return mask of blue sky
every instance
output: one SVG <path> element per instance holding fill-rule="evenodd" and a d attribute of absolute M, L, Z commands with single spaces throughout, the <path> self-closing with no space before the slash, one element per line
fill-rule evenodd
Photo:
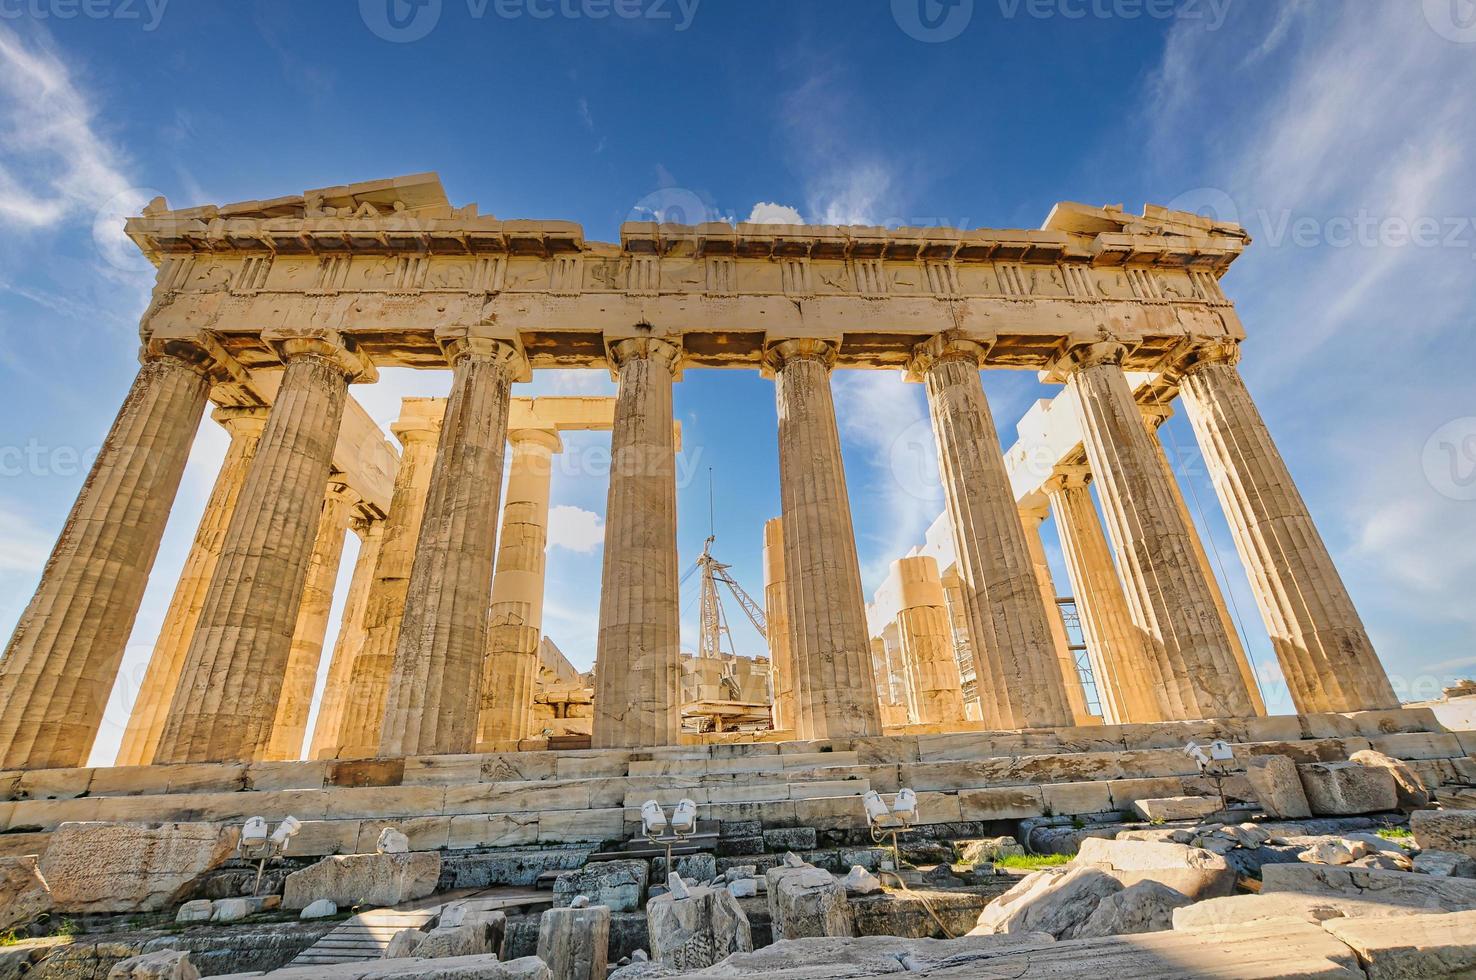
<path fill-rule="evenodd" d="M 278 196 L 317 186 L 438 170 L 453 201 L 504 217 L 575 219 L 592 239 L 612 240 L 629 217 L 748 218 L 753 212 L 835 222 L 1036 228 L 1056 200 L 1209 208 L 1245 223 L 1256 241 L 1225 281 L 1250 332 L 1243 369 L 1400 690 L 1413 697 L 1476 669 L 1473 534 L 1476 530 L 1476 407 L 1471 376 L 1476 240 L 1470 178 L 1476 158 L 1476 35 L 1463 0 L 1387 3 L 1220 0 L 976 0 L 924 8 L 940 26 L 922 27 L 916 0 L 663 0 L 445 0 L 399 9 L 403 31 L 385 19 L 386 1 L 209 3 L 202 0 L 8 0 L 0 4 L 0 506 L 0 626 L 8 635 L 134 370 L 136 327 L 152 278 L 120 233 L 120 217 L 161 192 L 176 206 Z M 761 525 L 778 510 L 772 387 L 754 372 L 690 370 L 675 393 L 687 445 L 679 509 L 683 566 L 695 558 L 708 531 L 708 468 L 715 474 L 718 552 L 753 593 L 761 590 Z M 942 508 L 932 473 L 912 474 L 912 443 L 927 417 L 921 391 L 888 374 L 838 372 L 835 388 L 867 593 Z M 597 463 L 608 436 L 579 435 L 556 473 L 546 629 L 579 666 L 593 658 L 605 481 Z M 178 501 L 94 757 L 110 759 L 225 443 L 207 420 Z M 1286 709 L 1273 658 L 1186 426 L 1176 418 L 1166 433 L 1182 451 L 1181 480 L 1203 508 L 1273 708 Z M 404 394 L 444 394 L 447 375 L 392 371 L 354 394 L 386 424 Z M 1025 373 L 985 375 L 1004 444 L 1030 401 L 1052 393 Z M 610 392 L 597 372 L 560 372 L 520 393 Z M 1050 524 L 1044 529 L 1061 591 L 1068 589 Z M 740 648 L 758 651 L 756 635 L 737 627 Z"/>

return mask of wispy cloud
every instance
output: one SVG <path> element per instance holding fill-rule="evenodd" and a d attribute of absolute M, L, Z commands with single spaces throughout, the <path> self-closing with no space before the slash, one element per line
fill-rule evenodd
<path fill-rule="evenodd" d="M 81 216 L 89 218 L 105 210 L 143 204 L 125 174 L 126 163 L 121 152 L 97 130 L 95 105 L 73 80 L 72 73 L 39 31 L 28 44 L 15 30 L 0 24 L 0 184 L 0 222 L 15 230 L 44 227 Z M 120 228 L 99 230 L 101 247 L 122 248 L 126 243 Z"/>

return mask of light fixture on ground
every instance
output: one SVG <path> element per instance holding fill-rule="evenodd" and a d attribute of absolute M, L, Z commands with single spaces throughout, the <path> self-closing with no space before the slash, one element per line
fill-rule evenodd
<path fill-rule="evenodd" d="M 266 862 L 271 859 L 280 860 L 287 850 L 291 840 L 301 831 L 302 825 L 298 819 L 289 815 L 283 819 L 276 829 L 269 834 L 267 821 L 262 817 L 254 816 L 248 819 L 243 826 L 237 849 L 238 855 L 247 861 L 257 861 L 257 872 L 252 895 L 258 894 Z"/>
<path fill-rule="evenodd" d="M 1184 747 L 1183 752 L 1195 761 L 1201 773 L 1214 781 L 1222 810 L 1228 809 L 1228 803 L 1224 791 L 1224 781 L 1231 774 L 1229 764 L 1234 762 L 1234 749 L 1229 743 L 1219 738 L 1210 743 L 1208 750 L 1191 740 Z"/>
<path fill-rule="evenodd" d="M 900 870 L 901 862 L 898 841 L 898 834 L 911 830 L 917 819 L 918 798 L 915 792 L 907 788 L 903 788 L 894 796 L 890 806 L 876 790 L 869 791 L 861 798 L 873 841 L 879 843 L 890 835 L 892 846 L 894 867 Z"/>
<path fill-rule="evenodd" d="M 668 875 L 674 871 L 672 860 L 672 846 L 694 836 L 697 831 L 697 803 L 685 798 L 679 801 L 669 819 L 658 801 L 649 799 L 641 806 L 642 831 L 648 840 L 664 847 Z"/>

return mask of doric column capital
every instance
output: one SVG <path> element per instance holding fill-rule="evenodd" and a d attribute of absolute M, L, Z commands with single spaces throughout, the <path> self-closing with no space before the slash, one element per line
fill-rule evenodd
<path fill-rule="evenodd" d="M 838 355 L 838 343 L 816 338 L 801 338 L 780 341 L 766 347 L 763 358 L 765 367 L 772 371 L 779 371 L 788 363 L 795 360 L 811 360 L 818 361 L 828 370 L 834 366 Z"/>
<path fill-rule="evenodd" d="M 324 328 L 267 328 L 262 331 L 261 339 L 273 349 L 284 364 L 301 357 L 317 357 L 329 362 L 338 368 L 350 382 L 373 382 L 378 380 L 377 369 L 354 341 L 335 330 Z"/>
<path fill-rule="evenodd" d="M 265 427 L 270 410 L 265 406 L 221 406 L 214 409 L 211 416 L 234 438 L 254 435 L 259 436 Z"/>
<path fill-rule="evenodd" d="M 521 343 L 516 340 L 470 335 L 465 329 L 438 332 L 437 338 L 449 366 L 454 369 L 461 360 L 468 357 L 493 362 L 501 366 L 514 381 L 531 381 L 531 370 Z"/>
<path fill-rule="evenodd" d="M 1070 347 L 1054 360 L 1047 372 L 1064 378 L 1084 369 L 1104 364 L 1121 365 L 1127 349 L 1122 344 L 1110 341 L 1080 343 Z"/>
<path fill-rule="evenodd" d="M 1030 499 L 1018 505 L 1017 510 L 1027 530 L 1035 531 L 1050 515 L 1050 508 L 1046 499 L 1036 494 Z"/>
<path fill-rule="evenodd" d="M 1042 488 L 1046 493 L 1060 492 L 1065 490 L 1085 488 L 1091 482 L 1091 472 L 1087 466 L 1079 465 L 1062 464 L 1055 467 L 1051 476 L 1042 484 Z"/>
<path fill-rule="evenodd" d="M 414 443 L 426 443 L 438 440 L 442 425 L 445 406 L 444 399 L 408 398 L 402 401 L 401 416 L 390 425 L 390 431 L 404 447 Z"/>
<path fill-rule="evenodd" d="M 166 359 L 181 364 L 205 378 L 212 385 L 247 382 L 250 374 L 235 358 L 226 352 L 212 335 L 202 331 L 187 337 L 163 337 L 150 334 L 145 337 L 139 352 L 139 361 L 145 364 Z"/>
<path fill-rule="evenodd" d="M 1204 365 L 1219 364 L 1237 365 L 1241 356 L 1241 349 L 1238 341 L 1218 339 L 1197 344 L 1191 348 L 1170 368 L 1165 373 L 1175 380 L 1181 379 L 1192 374 Z"/>
<path fill-rule="evenodd" d="M 362 501 L 361 495 L 349 485 L 344 475 L 336 472 L 330 479 L 327 485 L 325 496 L 329 500 L 342 503 L 349 508 L 357 507 Z"/>
<path fill-rule="evenodd" d="M 955 331 L 947 331 L 915 346 L 907 366 L 907 381 L 920 381 L 934 365 L 950 361 L 960 360 L 970 362 L 976 369 L 982 366 L 989 349 L 988 345 L 962 335 Z"/>
<path fill-rule="evenodd" d="M 546 449 L 551 455 L 562 451 L 563 446 L 560 434 L 556 430 L 527 428 L 510 430 L 508 434 L 508 442 L 514 447 L 515 451 L 527 451 L 537 449 Z"/>
<path fill-rule="evenodd" d="M 1162 402 L 1141 403 L 1137 404 L 1145 423 L 1149 429 L 1156 432 L 1174 413 L 1172 405 Z"/>
<path fill-rule="evenodd" d="M 618 373 L 619 368 L 631 360 L 642 358 L 650 358 L 665 364 L 675 375 L 679 374 L 682 352 L 679 340 L 671 340 L 653 337 L 633 337 L 629 338 L 607 340 L 607 355 L 611 364 L 612 378 Z"/>

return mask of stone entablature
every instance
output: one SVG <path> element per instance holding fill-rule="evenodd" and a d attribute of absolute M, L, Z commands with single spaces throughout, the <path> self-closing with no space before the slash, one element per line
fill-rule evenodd
<path fill-rule="evenodd" d="M 173 211 L 157 202 L 127 225 L 129 235 L 160 269 L 154 300 L 144 319 L 144 333 L 156 339 L 208 337 L 247 371 L 277 361 L 258 335 L 267 324 L 337 330 L 377 366 L 445 367 L 439 335 L 454 329 L 520 340 L 531 367 L 607 367 L 609 341 L 643 334 L 681 341 L 684 363 L 699 366 L 761 366 L 765 349 L 784 339 L 817 338 L 838 341 L 837 367 L 904 367 L 918 342 L 950 328 L 983 345 L 985 366 L 1045 367 L 1073 341 L 1112 339 L 1129 346 L 1124 367 L 1152 370 L 1189 338 L 1242 339 L 1243 329 L 1217 281 L 1250 240 L 1239 227 L 1149 205 L 1142 216 L 1070 203 L 1057 204 L 1041 230 L 846 227 L 710 223 L 692 226 L 626 222 L 619 243 L 587 242 L 578 223 L 504 220 L 450 206 L 432 174 L 271 201 Z"/>

